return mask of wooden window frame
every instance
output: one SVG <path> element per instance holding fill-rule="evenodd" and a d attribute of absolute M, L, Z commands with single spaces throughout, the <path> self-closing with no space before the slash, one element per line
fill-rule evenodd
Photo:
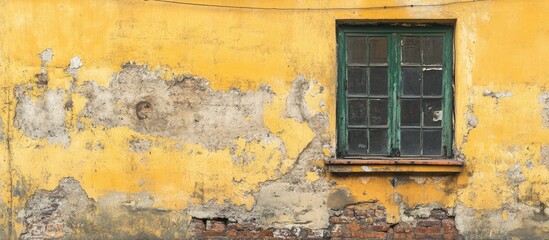
<path fill-rule="evenodd" d="M 375 164 L 375 162 L 359 160 L 385 160 L 378 163 L 389 161 L 393 164 L 454 165 L 462 166 L 462 163 L 457 163 L 452 160 L 453 156 L 452 146 L 453 142 L 453 58 L 453 27 L 444 25 L 408 26 L 375 25 L 338 25 L 337 30 L 337 44 L 338 76 L 337 99 L 337 156 L 338 160 L 327 162 L 332 164 Z M 443 77 L 442 92 L 443 98 L 442 108 L 443 112 L 442 121 L 442 156 L 400 157 L 398 153 L 395 154 L 395 148 L 400 151 L 400 105 L 399 100 L 401 84 L 401 75 L 400 71 L 401 57 L 400 38 L 405 35 L 424 36 L 443 36 Z M 348 131 L 346 78 L 347 74 L 347 47 L 346 38 L 350 35 L 383 35 L 388 37 L 388 74 L 389 90 L 388 123 L 388 156 L 363 155 L 357 156 L 352 156 L 347 153 L 347 135 Z M 422 161 L 409 161 L 413 159 Z"/>

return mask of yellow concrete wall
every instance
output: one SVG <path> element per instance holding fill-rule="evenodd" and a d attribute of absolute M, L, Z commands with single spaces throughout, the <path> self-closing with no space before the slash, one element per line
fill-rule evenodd
<path fill-rule="evenodd" d="M 3 236 L 19 236 L 24 229 L 25 204 L 38 189 L 53 190 L 62 178 L 75 177 L 89 197 L 106 206 L 142 201 L 140 193 L 153 201 L 144 203 L 147 208 L 186 212 L 177 215 L 178 221 L 187 222 L 195 211 L 209 215 L 216 213 L 200 207 L 233 206 L 243 216 L 259 207 L 268 208 L 270 202 L 258 203 L 263 184 L 281 179 L 300 165 L 298 159 L 316 138 L 324 139 L 315 145 L 320 154 L 308 157 L 297 177 L 302 177 L 301 185 L 322 186 L 321 203 L 308 227 L 323 228 L 322 212 L 328 213 L 326 203 L 334 192 L 347 192 L 349 202 L 374 201 L 387 208 L 388 222 L 398 222 L 406 219 L 410 211 L 440 207 L 454 212 L 459 231 L 465 234 L 488 234 L 523 237 L 525 233 L 547 234 L 549 224 L 540 220 L 549 214 L 545 206 L 549 205 L 549 150 L 542 151 L 549 143 L 549 101 L 548 88 L 549 24 L 546 20 L 549 2 L 540 0 L 500 0 L 457 3 L 439 6 L 420 6 L 380 9 L 307 11 L 255 10 L 191 6 L 162 2 L 134 0 L 83 0 L 19 1 L 0 0 L 0 66 L 2 141 L 0 169 Z M 336 23 L 338 19 L 396 20 L 433 19 L 455 19 L 455 151 L 466 164 L 459 175 L 365 175 L 333 176 L 326 172 L 323 163 L 335 153 L 336 51 Z M 86 82 L 96 83 L 96 89 L 112 89 L 113 76 L 128 70 L 121 65 L 130 62 L 133 67 L 169 82 L 187 73 L 209 81 L 207 93 L 215 101 L 238 88 L 236 102 L 251 99 L 265 99 L 259 108 L 260 128 L 268 131 L 271 135 L 254 138 L 227 136 L 205 135 L 197 140 L 184 134 L 201 134 L 190 130 L 182 134 L 162 133 L 125 121 L 109 126 L 81 114 L 91 100 L 86 94 Z M 223 1 L 209 0 L 204 3 L 246 6 L 292 8 L 367 7 L 448 3 L 455 1 L 414 0 L 346 1 Z M 298 82 L 307 82 L 304 99 L 307 107 L 303 120 L 285 116 L 287 100 Z M 23 98 L 37 109 L 64 113 L 64 125 L 61 129 L 51 126 L 54 116 L 37 110 L 17 109 Z M 19 116 L 30 125 L 56 130 L 51 133 L 33 135 L 16 120 Z M 84 62 L 72 77 L 66 69 L 75 55 Z M 132 151 L 130 141 L 137 139 L 151 144 L 144 152 Z M 313 116 L 328 116 L 325 130 L 314 129 Z M 164 234 L 151 223 L 145 223 L 145 231 L 160 238 Z M 72 100 L 72 108 L 57 107 L 55 96 Z M 48 78 L 47 86 L 39 86 L 36 75 L 46 71 Z M 205 147 L 209 138 L 213 140 L 220 137 L 229 144 Z M 53 54 L 52 62 L 42 61 L 39 54 L 50 48 Z M 130 225 L 120 227 L 130 235 L 138 231 Z M 245 128 L 246 122 L 235 122 L 235 131 Z M 280 222 L 290 224 L 300 218 L 293 216 Z M 278 222 L 265 219 L 264 224 Z M 319 197 L 311 193 L 306 198 Z"/>

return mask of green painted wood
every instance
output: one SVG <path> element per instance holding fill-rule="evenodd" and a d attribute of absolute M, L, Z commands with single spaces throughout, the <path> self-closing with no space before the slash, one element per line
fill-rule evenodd
<path fill-rule="evenodd" d="M 348 36 L 384 36 L 388 37 L 388 93 L 389 97 L 388 110 L 388 155 L 392 157 L 399 157 L 401 145 L 400 118 L 400 95 L 402 78 L 401 73 L 401 60 L 402 52 L 400 40 L 402 36 L 410 35 L 419 36 L 443 36 L 443 104 L 442 141 L 443 152 L 442 157 L 448 158 L 452 156 L 453 129 L 452 125 L 453 111 L 453 28 L 448 26 L 405 27 L 401 26 L 352 26 L 340 25 L 337 30 L 338 56 L 337 54 L 338 66 L 338 85 L 337 108 L 337 128 L 338 136 L 337 143 L 338 149 L 337 151 L 338 157 L 346 157 L 348 153 L 347 139 L 348 135 L 347 102 L 347 49 L 346 40 Z M 368 144 L 370 144 L 370 138 L 368 133 Z M 423 88 L 421 88 L 421 97 L 423 94 Z M 436 156 L 433 158 L 439 158 L 442 156 Z M 369 48 L 366 53 L 369 54 Z"/>

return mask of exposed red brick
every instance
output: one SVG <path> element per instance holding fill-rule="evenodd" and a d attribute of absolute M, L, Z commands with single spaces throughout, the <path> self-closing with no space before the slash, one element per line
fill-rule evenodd
<path fill-rule="evenodd" d="M 228 229 L 243 230 L 244 228 L 245 227 L 241 224 L 237 223 L 228 223 L 227 226 Z"/>
<path fill-rule="evenodd" d="M 413 231 L 413 228 L 409 226 L 404 226 L 399 224 L 394 227 L 394 231 L 398 233 L 408 233 Z"/>
<path fill-rule="evenodd" d="M 441 222 L 443 227 L 454 227 L 455 223 L 453 219 L 443 219 Z"/>
<path fill-rule="evenodd" d="M 419 227 L 440 227 L 441 225 L 441 221 L 437 220 L 427 219 L 421 219 L 417 221 L 416 225 Z"/>
<path fill-rule="evenodd" d="M 206 225 L 206 230 L 208 231 L 217 232 L 221 232 L 225 231 L 225 226 L 226 228 L 225 222 L 217 220 L 209 220 Z"/>
<path fill-rule="evenodd" d="M 354 233 L 353 232 L 353 237 L 361 238 L 378 239 L 384 239 L 387 237 L 387 233 L 385 232 L 378 232 L 364 231 L 360 231 L 362 232 Z"/>
<path fill-rule="evenodd" d="M 352 209 L 344 209 L 342 215 L 348 217 L 352 217 L 353 219 L 355 215 L 354 214 L 354 210 Z"/>
<path fill-rule="evenodd" d="M 394 236 L 394 240 L 399 240 L 406 239 L 406 235 L 408 234 L 405 233 L 394 233 L 393 238 Z"/>
<path fill-rule="evenodd" d="M 233 236 L 237 236 L 238 234 L 238 232 L 236 230 L 232 229 L 231 230 L 227 230 L 225 234 L 225 236 L 231 237 Z"/>
<path fill-rule="evenodd" d="M 458 235 L 456 234 L 451 234 L 445 233 L 443 236 L 444 239 L 447 240 L 451 240 L 458 239 Z"/>
<path fill-rule="evenodd" d="M 273 232 L 269 230 L 260 230 L 259 232 L 259 236 L 265 237 L 272 236 L 273 236 Z"/>
<path fill-rule="evenodd" d="M 362 229 L 363 226 L 362 225 L 354 224 L 349 224 L 351 225 L 347 225 L 346 228 L 348 230 L 351 232 L 356 232 Z"/>
<path fill-rule="evenodd" d="M 419 233 L 442 233 L 442 229 L 441 228 L 431 227 L 418 227 L 414 229 L 414 232 Z"/>
<path fill-rule="evenodd" d="M 454 227 L 443 227 L 443 232 L 446 233 L 458 233 L 458 230 Z"/>
<path fill-rule="evenodd" d="M 443 234 L 439 233 L 416 233 L 413 239 L 443 239 Z"/>
<path fill-rule="evenodd" d="M 377 232 L 386 232 L 390 229 L 390 225 L 386 224 L 382 225 L 374 225 L 369 228 L 370 229 Z"/>

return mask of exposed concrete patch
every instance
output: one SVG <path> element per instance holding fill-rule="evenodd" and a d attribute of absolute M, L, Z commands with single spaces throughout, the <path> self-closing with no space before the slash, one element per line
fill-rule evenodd
<path fill-rule="evenodd" d="M 0 142 L 4 140 L 4 132 L 2 119 L 0 117 Z"/>
<path fill-rule="evenodd" d="M 85 106 L 78 118 L 90 118 L 94 125 L 100 125 L 108 127 L 127 126 L 140 133 L 180 139 L 184 141 L 200 144 L 209 149 L 220 149 L 232 144 L 238 137 L 250 140 L 262 140 L 269 137 L 269 130 L 263 125 L 263 113 L 264 105 L 271 100 L 274 95 L 268 86 L 261 86 L 258 92 L 251 91 L 243 92 L 236 89 L 228 91 L 216 91 L 211 89 L 207 80 L 190 75 L 178 76 L 171 80 L 164 81 L 158 73 L 153 72 L 146 66 L 131 64 L 125 64 L 121 72 L 115 74 L 111 80 L 109 88 L 102 87 L 94 82 L 87 82 L 83 85 L 78 87 L 77 92 L 88 98 L 89 102 Z"/>
<path fill-rule="evenodd" d="M 52 61 L 53 57 L 53 53 L 52 49 L 48 48 L 39 54 L 39 56 L 41 60 L 41 73 L 35 75 L 37 87 L 41 88 L 47 85 L 49 80 L 48 77 L 48 72 L 46 66 Z"/>
<path fill-rule="evenodd" d="M 540 148 L 541 154 L 541 158 L 539 162 L 539 163 L 544 165 L 548 170 L 549 168 L 549 145 L 545 145 Z"/>
<path fill-rule="evenodd" d="M 19 239 L 91 239 L 139 239 L 186 239 L 186 231 L 189 219 L 184 211 L 170 211 L 152 208 L 154 201 L 153 197 L 145 192 L 133 194 L 117 193 L 112 193 L 102 198 L 97 202 L 89 198 L 78 182 L 72 178 L 63 178 L 60 182 L 58 187 L 52 191 L 40 190 L 36 191 L 26 204 L 25 209 L 18 214 L 25 227 Z M 0 238 L 2 233 L 0 227 Z"/>
<path fill-rule="evenodd" d="M 130 150 L 134 152 L 139 152 L 137 153 L 149 151 L 152 145 L 152 141 L 148 139 L 139 139 L 135 138 L 131 140 L 130 141 Z"/>
<path fill-rule="evenodd" d="M 500 107 L 499 106 L 499 100 L 506 97 L 510 97 L 512 96 L 512 92 L 508 91 L 500 92 L 494 92 L 490 90 L 484 90 L 483 92 L 483 96 L 494 98 L 496 101 L 496 108 Z"/>
<path fill-rule="evenodd" d="M 317 167 L 311 163 L 328 157 L 323 152 L 323 148 L 330 146 L 331 140 L 328 131 L 328 117 L 323 113 L 319 113 L 313 116 L 306 116 L 306 109 L 302 111 L 300 103 L 304 103 L 304 94 L 296 93 L 303 90 L 308 82 L 298 76 L 293 85 L 297 89 L 295 94 L 290 94 L 287 101 L 287 106 L 286 113 L 290 112 L 292 116 L 306 122 L 315 134 L 314 138 L 300 154 L 293 168 L 286 174 L 277 180 L 265 182 L 261 184 L 258 192 L 254 194 L 256 202 L 252 209 L 248 211 L 243 207 L 233 206 L 229 204 L 218 205 L 212 201 L 202 205 L 191 205 L 188 210 L 189 214 L 194 217 L 203 219 L 226 218 L 230 221 L 243 222 L 256 222 L 260 228 L 301 228 L 320 229 L 328 227 L 329 213 L 327 202 L 331 184 L 323 177 L 325 173 L 323 169 Z M 306 179 L 307 172 L 315 171 L 321 177 L 317 180 L 310 183 Z"/>
<path fill-rule="evenodd" d="M 543 125 L 545 128 L 549 128 L 549 93 L 546 92 L 539 95 L 539 101 L 542 106 L 541 118 L 542 118 Z"/>
<path fill-rule="evenodd" d="M 77 73 L 79 68 L 83 66 L 83 63 L 79 56 L 75 56 L 69 60 L 71 61 L 66 69 L 66 72 L 74 78 L 77 78 Z"/>
<path fill-rule="evenodd" d="M 22 130 L 25 135 L 34 139 L 48 139 L 49 143 L 56 144 L 63 144 L 66 146 L 70 143 L 70 139 L 66 131 L 65 120 L 65 112 L 64 108 L 65 102 L 64 96 L 65 92 L 61 89 L 55 90 L 46 90 L 35 101 L 29 96 L 26 93 L 30 88 L 19 86 L 15 88 L 15 96 L 17 100 L 14 119 L 14 126 L 19 129 Z"/>
<path fill-rule="evenodd" d="M 65 238 L 74 231 L 69 227 L 69 224 L 94 209 L 93 200 L 89 199 L 86 193 L 81 187 L 78 181 L 73 178 L 64 178 L 59 181 L 59 186 L 52 191 L 40 190 L 34 193 L 32 197 L 27 201 L 23 215 L 25 228 L 20 237 L 22 239 Z"/>
<path fill-rule="evenodd" d="M 43 67 L 52 61 L 53 57 L 53 50 L 50 48 L 48 48 L 39 54 L 39 56 L 42 62 L 42 67 Z"/>
<path fill-rule="evenodd" d="M 292 118 L 299 122 L 302 122 L 308 119 L 310 116 L 305 99 L 305 95 L 310 86 L 310 84 L 301 74 L 293 81 L 291 90 L 287 98 L 285 112 L 283 117 L 288 118 Z"/>
<path fill-rule="evenodd" d="M 496 99 L 500 99 L 506 97 L 511 97 L 512 95 L 513 94 L 509 91 L 499 92 L 495 92 L 488 90 L 484 90 L 483 92 L 483 96 L 488 96 Z"/>
<path fill-rule="evenodd" d="M 352 195 L 345 189 L 343 189 L 339 188 L 341 189 L 336 189 L 331 192 L 328 197 L 327 204 L 328 207 L 333 210 L 338 210 L 343 208 L 348 205 L 356 202 L 356 201 Z"/>
<path fill-rule="evenodd" d="M 12 222 L 8 220 L 9 216 L 8 208 L 0 198 L 0 221 L 2 221 L 2 224 L 0 224 L 0 239 L 9 239 L 9 227 L 8 225 Z"/>
<path fill-rule="evenodd" d="M 310 163 L 314 160 L 318 160 L 319 156 L 323 156 L 322 151 L 323 141 L 318 133 L 313 140 L 300 155 L 294 168 L 287 174 L 278 180 L 266 182 L 261 185 L 259 191 L 255 193 L 256 203 L 251 211 L 247 211 L 244 207 L 234 206 L 230 204 L 225 204 L 219 205 L 211 201 L 205 204 L 199 205 L 191 205 L 188 210 L 189 214 L 194 217 L 203 219 L 220 218 L 226 218 L 231 221 L 240 222 L 248 222 L 252 221 L 257 223 L 259 227 L 266 228 L 272 227 L 277 228 L 282 228 L 303 227 L 315 229 L 327 228 L 328 224 L 329 214 L 327 203 L 328 194 L 331 184 L 322 177 L 318 180 L 313 182 L 308 182 L 305 180 L 306 172 L 315 167 Z M 318 174 L 324 175 L 323 169 Z M 317 118 L 323 119 L 323 117 L 317 116 Z"/>
<path fill-rule="evenodd" d="M 522 168 L 519 164 L 515 164 L 512 168 L 507 171 L 507 178 L 508 176 L 510 186 L 517 186 L 521 183 L 525 181 L 526 181 L 526 177 L 524 176 L 522 172 Z"/>
<path fill-rule="evenodd" d="M 519 203 L 505 204 L 501 209 L 479 211 L 465 206 L 459 202 L 456 207 L 456 226 L 462 236 L 466 239 L 510 239 L 514 237 L 521 239 L 545 239 L 549 232 L 549 217 L 543 217 L 543 214 L 539 207 L 534 207 Z"/>
<path fill-rule="evenodd" d="M 130 194 L 113 192 L 106 196 L 102 198 L 98 201 L 98 207 L 104 209 L 122 207 L 126 207 L 133 210 L 146 209 L 152 208 L 154 203 L 154 199 L 151 195 L 146 192 L 141 192 L 134 194 Z"/>

